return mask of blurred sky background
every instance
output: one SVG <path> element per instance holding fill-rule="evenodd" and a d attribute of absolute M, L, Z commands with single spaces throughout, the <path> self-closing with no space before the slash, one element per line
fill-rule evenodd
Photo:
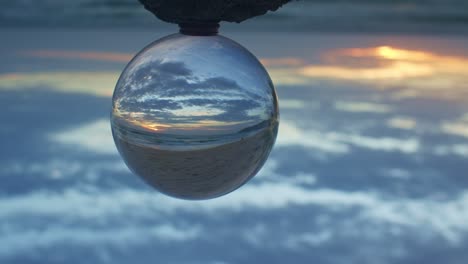
<path fill-rule="evenodd" d="M 159 194 L 129 172 L 116 150 L 111 136 L 109 120 L 112 92 L 118 77 L 128 61 L 148 43 L 178 30 L 176 26 L 159 22 L 135 0 L 81 0 L 71 1 L 49 0 L 0 0 L 0 199 L 0 263 L 201 263 L 216 264 L 249 263 L 361 263 L 378 264 L 397 263 L 464 264 L 468 262 L 468 40 L 468 2 L 463 0 L 369 1 L 302 1 L 290 3 L 276 13 L 253 19 L 240 25 L 224 24 L 221 33 L 242 44 L 256 55 L 268 70 L 277 88 L 281 113 L 279 137 L 268 161 L 256 177 L 237 191 L 217 199 L 198 202 L 181 201 Z"/>
<path fill-rule="evenodd" d="M 464 0 L 301 0 L 285 5 L 280 12 L 272 13 L 247 21 L 238 26 L 227 25 L 231 30 L 253 30 L 272 31 L 283 30 L 328 32 L 335 31 L 384 32 L 443 33 L 468 33 L 468 2 Z M 0 25 L 7 26 L 17 26 L 82 27 L 133 27 L 143 28 L 167 27 L 167 25 L 154 18 L 153 14 L 143 9 L 137 0 L 76 0 L 72 1 L 54 0 L 19 0 L 15 1 L 1 0 Z"/>

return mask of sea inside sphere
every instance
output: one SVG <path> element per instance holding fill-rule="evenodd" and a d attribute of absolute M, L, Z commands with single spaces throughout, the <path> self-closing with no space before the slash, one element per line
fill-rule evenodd
<path fill-rule="evenodd" d="M 173 34 L 152 43 L 135 56 L 122 73 L 114 91 L 111 123 L 114 140 L 121 155 L 130 169 L 159 191 L 168 195 L 185 199 L 209 199 L 229 193 L 244 184 L 256 174 L 265 162 L 276 139 L 278 127 L 278 106 L 276 94 L 270 77 L 259 61 L 247 50 L 235 42 L 223 36 L 191 36 L 180 34 Z"/>

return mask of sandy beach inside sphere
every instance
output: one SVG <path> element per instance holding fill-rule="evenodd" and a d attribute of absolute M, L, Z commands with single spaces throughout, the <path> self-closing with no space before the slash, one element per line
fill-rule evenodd
<path fill-rule="evenodd" d="M 158 190 L 168 195 L 184 199 L 211 199 L 229 193 L 242 185 L 255 175 L 265 162 L 273 146 L 277 134 L 278 122 L 268 127 L 246 137 L 241 137 L 233 142 L 194 149 L 182 150 L 161 149 L 156 146 L 143 145 L 126 140 L 113 130 L 116 144 L 128 167 L 145 181 Z"/>

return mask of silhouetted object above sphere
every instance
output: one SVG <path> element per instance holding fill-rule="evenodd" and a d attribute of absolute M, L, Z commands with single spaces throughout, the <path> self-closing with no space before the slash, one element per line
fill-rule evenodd
<path fill-rule="evenodd" d="M 274 11 L 291 0 L 138 0 L 144 5 L 146 9 L 153 13 L 158 18 L 166 22 L 179 24 L 184 23 L 217 23 L 221 21 L 234 22 L 241 22 L 247 19 L 264 14 L 269 11 Z"/>

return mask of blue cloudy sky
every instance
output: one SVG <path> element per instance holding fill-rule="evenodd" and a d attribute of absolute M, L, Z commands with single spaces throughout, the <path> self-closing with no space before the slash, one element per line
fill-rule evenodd
<path fill-rule="evenodd" d="M 109 122 L 112 90 L 122 69 L 133 54 L 150 41 L 164 35 L 151 32 L 98 31 L 5 31 L 0 51 L 3 61 L 0 65 L 0 143 L 0 263 L 7 263 L 212 263 L 453 263 L 465 263 L 468 258 L 468 162 L 467 50 L 466 40 L 454 37 L 442 39 L 428 37 L 307 35 L 255 34 L 230 34 L 256 54 L 269 71 L 278 90 L 281 113 L 279 136 L 275 147 L 265 166 L 253 180 L 233 193 L 217 199 L 199 202 L 177 200 L 157 193 L 128 171 L 114 147 Z M 290 43 L 291 36 L 300 41 Z"/>

